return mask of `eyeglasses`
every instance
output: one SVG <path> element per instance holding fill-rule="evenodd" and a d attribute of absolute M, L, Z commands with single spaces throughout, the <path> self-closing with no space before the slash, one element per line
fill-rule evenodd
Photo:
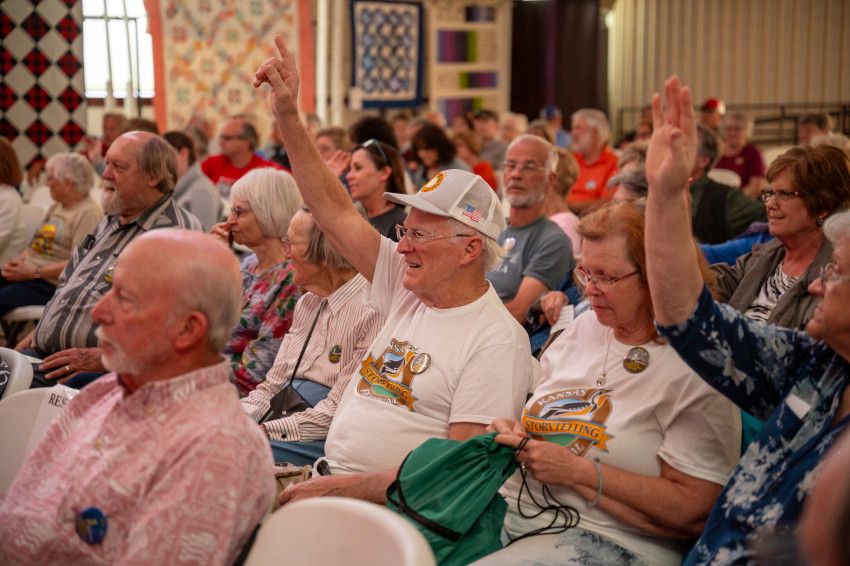
<path fill-rule="evenodd" d="M 229 141 L 239 139 L 244 139 L 244 137 L 240 135 L 228 135 L 222 134 L 218 136 L 220 141 Z"/>
<path fill-rule="evenodd" d="M 405 237 L 411 245 L 417 245 L 426 241 L 430 241 L 455 237 L 473 237 L 475 234 L 432 235 L 425 235 L 405 226 L 397 225 L 395 227 L 396 234 L 399 241 Z"/>
<path fill-rule="evenodd" d="M 586 272 L 582 265 L 575 268 L 576 278 L 581 285 L 586 288 L 589 282 L 593 282 L 598 289 L 604 292 L 610 290 L 613 285 L 630 277 L 639 273 L 639 269 L 619 277 L 611 278 L 600 275 L 591 275 Z"/>
<path fill-rule="evenodd" d="M 373 145 L 376 147 L 381 156 L 388 165 L 392 165 L 391 164 L 379 141 L 373 138 L 368 140 L 361 145 L 362 148 L 366 148 Z"/>
<path fill-rule="evenodd" d="M 237 219 L 246 214 L 252 212 L 250 209 L 235 206 L 231 208 L 231 214 L 233 214 Z"/>
<path fill-rule="evenodd" d="M 534 163 L 528 162 L 520 164 L 513 161 L 503 161 L 503 171 L 508 172 L 517 169 L 523 174 L 533 174 L 545 171 L 546 168 Z"/>
<path fill-rule="evenodd" d="M 819 276 L 823 283 L 834 282 L 841 282 L 850 280 L 850 277 L 840 275 L 836 274 L 835 265 L 831 262 L 822 267 L 820 271 Z"/>
<path fill-rule="evenodd" d="M 307 242 L 293 241 L 288 238 L 283 238 L 282 241 L 283 246 L 286 254 L 291 254 L 291 249 L 293 244 L 298 244 L 305 243 Z"/>
<path fill-rule="evenodd" d="M 776 191 L 765 189 L 760 192 L 761 200 L 766 204 L 774 197 L 776 197 L 778 203 L 784 204 L 791 196 L 800 197 L 802 193 L 795 191 L 791 192 L 782 190 Z"/>

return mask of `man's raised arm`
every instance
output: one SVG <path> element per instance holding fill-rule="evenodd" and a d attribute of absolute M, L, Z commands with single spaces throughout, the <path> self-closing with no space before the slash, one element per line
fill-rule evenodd
<path fill-rule="evenodd" d="M 323 160 L 299 116 L 297 105 L 299 79 L 294 57 L 285 45 L 281 37 L 277 34 L 275 41 L 281 59 L 271 58 L 262 64 L 255 75 L 254 86 L 259 88 L 265 81 L 271 85 L 270 106 L 279 126 L 286 149 L 291 161 L 293 174 L 305 204 L 309 207 L 314 219 L 333 245 L 368 280 L 372 282 L 380 244 L 380 236 L 365 219 L 360 216 L 343 186 Z"/>
<path fill-rule="evenodd" d="M 663 325 L 672 325 L 687 319 L 693 311 L 703 286 L 696 255 L 694 254 L 689 195 L 689 178 L 696 155 L 697 139 L 696 122 L 689 88 L 681 88 L 678 77 L 671 77 L 665 84 L 665 107 L 662 111 L 660 96 L 655 94 L 652 102 L 654 126 L 647 154 L 646 168 L 649 190 L 647 201 L 645 239 L 647 258 L 647 276 L 657 321 Z"/>

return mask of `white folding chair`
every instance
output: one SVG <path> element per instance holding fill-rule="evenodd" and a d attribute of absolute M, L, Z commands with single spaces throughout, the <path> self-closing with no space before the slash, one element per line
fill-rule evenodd
<path fill-rule="evenodd" d="M 275 564 L 330 564 L 342 566 L 364 565 L 373 566 L 435 566 L 435 560 L 429 544 L 421 533 L 399 515 L 382 506 L 355 499 L 332 497 L 320 497 L 303 500 L 287 505 L 268 516 L 259 530 L 254 544 L 245 562 L 245 566 L 265 566 Z"/>
<path fill-rule="evenodd" d="M 29 389 L 33 376 L 33 371 L 32 366 L 25 356 L 18 352 L 7 348 L 0 348 L 0 358 L 7 363 L 10 373 L 9 380 L 1 397 L 4 399 L 17 392 Z M 1 426 L 0 430 L 4 430 Z"/>
<path fill-rule="evenodd" d="M 64 400 L 76 393 L 76 391 L 63 385 L 57 385 L 53 387 L 25 390 L 0 400 L 0 461 L 0 496 L 8 489 L 27 457 L 64 405 Z M 51 397 L 64 399 L 52 404 L 47 402 Z"/>
<path fill-rule="evenodd" d="M 737 188 L 741 188 L 742 181 L 741 177 L 735 172 L 730 170 L 724 169 L 713 168 L 706 174 L 709 178 L 719 183 Z"/>

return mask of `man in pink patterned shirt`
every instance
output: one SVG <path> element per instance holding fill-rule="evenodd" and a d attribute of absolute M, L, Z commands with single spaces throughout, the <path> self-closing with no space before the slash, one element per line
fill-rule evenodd
<path fill-rule="evenodd" d="M 229 365 L 219 355 L 240 312 L 241 280 L 236 259 L 211 236 L 188 231 L 157 230 L 138 237 L 122 253 L 113 274 L 113 287 L 93 310 L 104 366 L 113 371 L 79 392 L 50 427 L 0 502 L 0 564 L 229 564 L 236 557 L 252 529 L 270 507 L 274 494 L 271 451 L 263 433 L 244 413 L 229 378 Z"/>

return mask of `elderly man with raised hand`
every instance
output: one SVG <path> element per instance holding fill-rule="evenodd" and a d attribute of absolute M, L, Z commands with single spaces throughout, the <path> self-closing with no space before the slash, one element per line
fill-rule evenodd
<path fill-rule="evenodd" d="M 525 324 L 528 307 L 541 295 L 557 286 L 573 263 L 573 254 L 571 241 L 564 231 L 544 214 L 546 193 L 552 189 L 556 181 L 558 157 L 556 148 L 545 139 L 525 133 L 513 140 L 508 148 L 503 167 L 505 194 L 510 205 L 510 213 L 506 229 L 497 240 L 507 255 L 495 269 L 487 272 L 486 276 L 509 311 L 520 324 Z"/>
<path fill-rule="evenodd" d="M 604 113 L 595 109 L 581 109 L 573 113 L 571 120 L 571 134 L 573 138 L 572 150 L 579 165 L 579 177 L 571 189 L 566 201 L 573 212 L 579 214 L 603 202 L 610 200 L 610 196 L 607 192 L 607 180 L 617 172 L 617 155 L 609 148 L 610 138 L 610 125 Z"/>
<path fill-rule="evenodd" d="M 0 504 L 0 564 L 230 564 L 274 498 L 272 458 L 265 437 L 244 412 L 229 379 L 229 366 L 220 353 L 240 313 L 241 279 L 236 258 L 211 236 L 179 230 L 162 230 L 140 236 L 124 250 L 113 272 L 113 286 L 92 311 L 101 345 L 103 364 L 113 372 L 83 390 L 69 402 L 32 452 Z"/>
<path fill-rule="evenodd" d="M 89 196 L 94 180 L 94 170 L 86 158 L 78 153 L 58 153 L 47 160 L 46 168 L 48 173 L 47 182 L 54 204 L 49 208 L 39 229 L 29 246 L 20 256 L 5 263 L 0 278 L 0 317 L 15 308 L 30 305 L 45 305 L 53 296 L 61 274 L 67 264 L 72 252 L 80 243 L 86 234 L 93 230 L 103 216 L 102 208 Z"/>
<path fill-rule="evenodd" d="M 316 222 L 334 245 L 370 283 L 365 300 L 387 320 L 347 388 L 329 430 L 325 450 L 332 474 L 294 486 L 281 494 L 281 502 L 321 495 L 341 495 L 381 502 L 405 455 L 428 438 L 437 437 L 461 440 L 483 433 L 489 420 L 504 411 L 518 418 L 534 371 L 527 335 L 505 308 L 483 274 L 500 259 L 496 239 L 505 226 L 498 198 L 484 180 L 471 173 L 454 170 L 442 171 L 415 195 L 385 194 L 386 199 L 412 206 L 404 226 L 399 226 L 399 244 L 380 236 L 359 214 L 334 174 L 325 166 L 299 117 L 296 103 L 299 79 L 293 57 L 279 36 L 275 39 L 282 59 L 268 59 L 256 73 L 255 86 L 270 82 L 270 101 L 293 164 L 293 174 Z"/>
<path fill-rule="evenodd" d="M 665 84 L 666 108 L 662 113 L 660 96 L 653 99 L 654 129 L 645 166 L 650 187 L 646 211 L 647 274 L 659 329 L 681 356 L 700 376 L 746 411 L 766 421 L 763 429 L 749 446 L 713 508 L 701 537 L 684 564 L 752 564 L 755 558 L 754 540 L 770 536 L 783 536 L 782 529 L 792 529 L 799 519 L 801 508 L 818 475 L 818 462 L 847 426 L 850 404 L 847 376 L 850 371 L 850 241 L 850 211 L 833 214 L 824 224 L 825 235 L 834 245 L 832 261 L 810 285 L 810 291 L 822 298 L 805 333 L 753 321 L 729 307 L 715 303 L 699 275 L 699 266 L 691 251 L 688 182 L 697 150 L 696 120 L 689 91 L 674 76 Z"/>
<path fill-rule="evenodd" d="M 150 230 L 165 228 L 180 228 L 201 230 L 201 224 L 195 217 L 178 206 L 171 197 L 177 180 L 175 150 L 158 135 L 145 132 L 130 132 L 121 136 L 111 145 L 106 157 L 107 166 L 103 176 L 104 191 L 101 204 L 106 215 L 75 249 L 60 279 L 60 284 L 33 333 L 20 342 L 15 348 L 43 360 L 36 368 L 32 387 L 50 386 L 59 378 L 65 379 L 79 372 L 102 372 L 101 355 L 90 314 L 96 302 L 111 289 L 114 267 L 119 254 L 134 238 Z M 157 263 L 148 266 L 151 272 L 159 268 Z"/>

